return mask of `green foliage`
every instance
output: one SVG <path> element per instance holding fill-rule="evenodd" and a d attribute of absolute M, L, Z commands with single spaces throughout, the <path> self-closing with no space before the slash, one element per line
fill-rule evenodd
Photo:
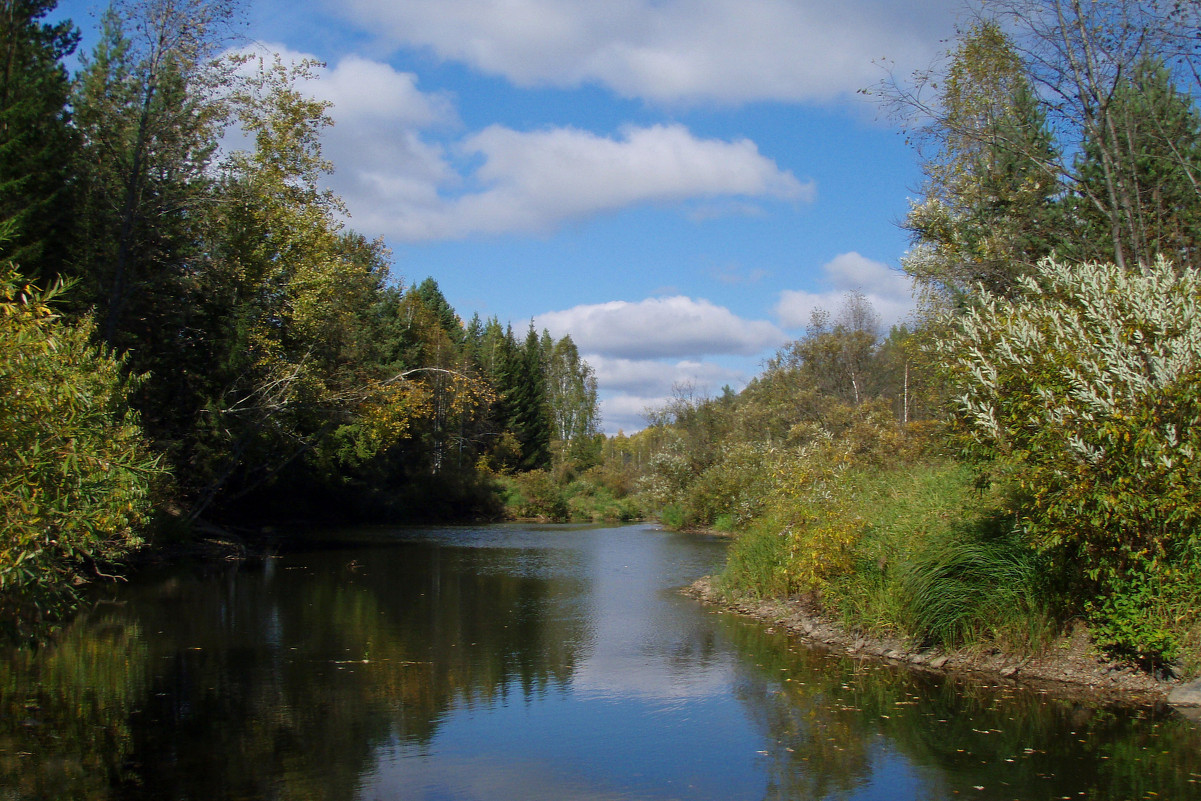
<path fill-rule="evenodd" d="M 0 256 L 21 266 L 26 275 L 34 276 L 45 286 L 64 274 L 73 204 L 69 167 L 78 143 L 71 128 L 66 106 L 71 84 L 60 60 L 74 51 L 80 35 L 69 22 L 48 23 L 43 21 L 55 8 L 55 0 L 7 0 L 0 9 L 0 52 L 5 67 L 0 72 L 0 219 L 12 229 Z"/>
<path fill-rule="evenodd" d="M 636 499 L 611 489 L 605 484 L 601 473 L 594 468 L 580 478 L 565 483 L 549 472 L 537 470 L 495 477 L 502 487 L 506 515 L 511 518 L 537 519 L 558 522 L 627 522 L 644 518 L 645 514 Z"/>
<path fill-rule="evenodd" d="M 954 332 L 940 346 L 959 394 L 956 400 L 957 422 L 971 450 L 1020 489 L 1017 509 L 1022 530 L 1036 548 L 1048 554 L 1081 599 L 1099 598 L 1099 618 L 1127 633 L 1114 645 L 1131 646 L 1129 631 L 1149 631 L 1132 601 L 1150 582 L 1180 583 L 1191 592 L 1195 577 L 1180 567 L 1195 564 L 1201 549 L 1201 469 L 1196 457 L 1201 448 L 1201 278 L 1191 271 L 1179 274 L 1163 259 L 1136 275 L 1108 265 L 1065 266 L 1049 260 L 1040 264 L 1039 274 L 1021 281 L 1022 301 L 1016 305 L 983 293 L 979 307 L 954 320 Z M 1158 634 L 1135 649 L 1150 652 L 1166 647 Z M 1125 616 L 1126 624 L 1107 615 Z"/>
<path fill-rule="evenodd" d="M 869 436 L 880 443 L 890 443 L 894 455 L 903 451 L 898 446 L 903 436 L 888 419 L 873 418 L 865 412 L 857 438 L 835 437 L 827 431 L 817 431 L 807 444 L 775 454 L 769 464 L 771 478 L 763 512 L 753 518 L 747 534 L 734 545 L 725 577 L 729 586 L 745 589 L 756 580 L 750 577 L 769 578 L 767 585 L 784 594 L 819 594 L 827 589 L 831 581 L 847 576 L 858 567 L 863 548 L 871 544 L 872 521 L 879 512 L 877 492 L 883 491 L 880 475 L 901 476 L 899 463 L 882 470 L 874 455 L 877 447 L 862 447 Z M 748 561 L 741 556 L 744 540 L 748 542 L 752 558 Z M 748 566 L 754 570 L 749 576 L 740 575 Z M 765 555 L 775 552 L 774 565 Z"/>
<path fill-rule="evenodd" d="M 776 498 L 769 512 L 734 542 L 721 582 L 727 592 L 758 595 L 802 595 L 855 631 L 906 638 L 914 643 L 947 647 L 1000 645 L 1025 654 L 1038 651 L 1056 631 L 1055 595 L 1046 582 L 1046 570 L 1038 554 L 1013 533 L 1012 518 L 1005 515 L 1001 498 L 996 492 L 981 493 L 971 469 L 954 463 L 928 461 L 884 470 L 848 466 L 840 471 L 821 470 L 826 453 L 818 460 L 792 463 L 792 491 Z"/>
<path fill-rule="evenodd" d="M 1027 648 L 1033 644 L 1018 635 L 1024 621 L 1036 621 L 1045 616 L 1042 607 L 1050 596 L 1043 584 L 1047 575 L 1045 560 L 1020 537 L 1003 526 L 1013 522 L 1003 517 L 997 520 L 976 517 L 970 527 L 922 544 L 910 560 L 902 577 L 908 631 L 928 643 L 946 647 L 958 647 L 975 641 L 1004 642 Z"/>
<path fill-rule="evenodd" d="M 1148 565 L 1143 570 L 1129 571 L 1126 576 L 1109 581 L 1105 593 L 1097 596 L 1085 605 L 1097 639 L 1119 654 L 1130 656 L 1154 668 L 1169 663 L 1182 663 L 1185 675 L 1195 675 L 1201 666 L 1201 580 L 1195 565 L 1167 568 Z"/>
<path fill-rule="evenodd" d="M 725 448 L 722 457 L 707 468 L 689 484 L 684 498 L 687 511 L 687 525 L 691 527 L 717 527 L 717 520 L 722 519 L 725 530 L 735 530 L 746 525 L 760 513 L 771 488 L 771 469 L 776 455 L 769 449 L 744 443 L 736 443 Z"/>
<path fill-rule="evenodd" d="M 11 267 L 0 276 L 0 532 L 0 626 L 11 631 L 25 631 L 68 607 L 73 598 L 73 586 L 97 574 L 100 566 L 117 561 L 142 544 L 140 530 L 150 516 L 153 486 L 161 473 L 126 402 L 133 381 L 123 376 L 122 362 L 90 343 L 94 328 L 88 322 L 72 325 L 59 321 L 46 305 L 57 293 L 28 287 Z"/>
<path fill-rule="evenodd" d="M 659 521 L 665 527 L 671 530 L 682 530 L 686 524 L 686 518 L 685 511 L 682 506 L 675 504 L 669 504 L 661 509 L 659 513 Z"/>
<path fill-rule="evenodd" d="M 513 475 L 508 478 L 507 482 L 509 488 L 505 499 L 506 505 L 515 517 L 538 519 L 553 521 L 564 521 L 568 519 L 568 506 L 560 487 L 549 473 L 543 470 L 533 470 Z"/>

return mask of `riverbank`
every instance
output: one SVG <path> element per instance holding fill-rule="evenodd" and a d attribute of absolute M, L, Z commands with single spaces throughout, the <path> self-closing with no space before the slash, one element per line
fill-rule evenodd
<path fill-rule="evenodd" d="M 1002 653 L 967 650 L 945 651 L 938 649 L 915 650 L 903 641 L 866 638 L 847 631 L 836 622 L 822 616 L 797 599 L 758 599 L 747 597 L 730 599 L 716 589 L 710 577 L 703 577 L 683 589 L 684 594 L 718 609 L 758 620 L 810 642 L 857 657 L 890 661 L 917 669 L 959 674 L 977 674 L 988 680 L 1027 685 L 1059 694 L 1086 696 L 1105 702 L 1138 705 L 1156 705 L 1166 703 L 1171 692 L 1182 685 L 1179 681 L 1160 678 L 1131 666 L 1102 658 L 1093 650 L 1086 629 L 1079 625 L 1069 634 L 1061 637 L 1037 657 L 1018 658 Z"/>

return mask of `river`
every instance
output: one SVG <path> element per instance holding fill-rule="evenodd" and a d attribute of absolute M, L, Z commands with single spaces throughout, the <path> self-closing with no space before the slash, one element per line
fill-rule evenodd
<path fill-rule="evenodd" d="M 9 653 L 0 664 L 0 799 L 364 799 L 491 800 L 780 799 L 1201 799 L 1201 732 L 1169 709 L 1102 707 L 1000 683 L 957 680 L 822 652 L 748 620 L 715 612 L 679 594 L 678 587 L 721 567 L 726 544 L 720 539 L 663 532 L 649 526 L 595 527 L 505 525 L 473 528 L 365 529 L 326 533 L 312 545 L 262 560 L 152 568 L 106 591 L 47 649 Z"/>

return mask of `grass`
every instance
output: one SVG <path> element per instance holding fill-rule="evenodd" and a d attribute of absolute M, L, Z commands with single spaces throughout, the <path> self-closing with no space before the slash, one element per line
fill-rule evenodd
<path fill-rule="evenodd" d="M 1046 570 L 1039 556 L 1014 534 L 999 491 L 981 491 L 970 468 L 941 460 L 885 470 L 852 468 L 832 486 L 822 485 L 810 493 L 777 498 L 768 513 L 735 542 L 718 585 L 728 592 L 756 596 L 808 595 L 819 600 L 823 611 L 853 630 L 872 635 L 904 637 L 916 645 L 965 646 L 999 645 L 1017 652 L 1035 652 L 1046 646 L 1056 630 L 1049 591 L 1039 582 Z"/>

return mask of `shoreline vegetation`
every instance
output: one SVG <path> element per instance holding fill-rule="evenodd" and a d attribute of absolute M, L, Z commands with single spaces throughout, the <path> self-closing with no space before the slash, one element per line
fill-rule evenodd
<path fill-rule="evenodd" d="M 901 667 L 978 678 L 987 682 L 1007 682 L 1059 695 L 1126 705 L 1155 705 L 1165 703 L 1181 682 L 1158 677 L 1124 661 L 1105 658 L 1096 652 L 1083 625 L 1054 641 L 1040 655 L 1014 655 L 992 649 L 968 647 L 947 651 L 937 648 L 916 648 L 902 640 L 864 636 L 845 629 L 840 623 L 808 608 L 801 599 L 734 597 L 717 588 L 715 577 L 704 577 L 681 589 L 682 593 L 721 612 L 731 613 L 758 621 L 770 631 L 781 630 L 816 647 L 842 652 L 854 657 L 891 662 Z"/>

